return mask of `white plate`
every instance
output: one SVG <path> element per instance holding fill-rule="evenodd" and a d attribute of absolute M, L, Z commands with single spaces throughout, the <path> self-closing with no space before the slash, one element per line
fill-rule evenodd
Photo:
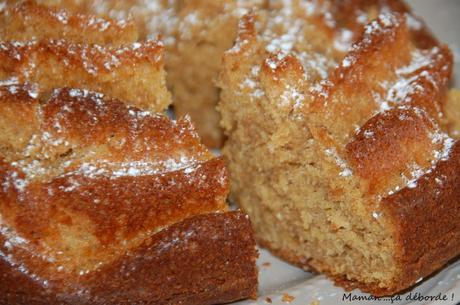
<path fill-rule="evenodd" d="M 385 305 L 389 304 L 438 305 L 452 305 L 460 303 L 460 261 L 455 262 L 451 265 L 432 277 L 421 282 L 409 292 L 400 296 L 401 300 L 355 301 L 343 300 L 344 295 L 348 294 L 342 289 L 334 286 L 332 282 L 323 276 L 305 272 L 274 257 L 268 251 L 262 250 L 258 263 L 260 272 L 259 279 L 260 283 L 259 292 L 260 297 L 256 300 L 250 300 L 234 303 L 234 305 L 264 305 L 269 304 L 269 298 L 273 305 L 307 305 L 314 304 L 327 305 L 350 304 L 356 305 L 375 304 Z M 448 44 L 453 51 L 456 61 L 455 71 L 456 77 L 456 87 L 460 89 L 460 0 L 408 0 L 409 4 L 413 7 L 417 14 L 421 15 L 440 40 Z M 447 301 L 411 301 L 405 300 L 409 293 L 413 295 L 418 292 L 423 296 L 446 296 Z M 354 290 L 351 294 L 356 297 L 366 297 L 370 296 Z"/>

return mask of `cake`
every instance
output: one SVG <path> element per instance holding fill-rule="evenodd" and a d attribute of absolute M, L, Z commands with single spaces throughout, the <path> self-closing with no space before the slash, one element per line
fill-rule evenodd
<path fill-rule="evenodd" d="M 239 211 L 230 211 L 226 203 L 229 186 L 223 158 L 213 156 L 202 143 L 188 115 L 175 121 L 163 115 L 170 102 L 163 62 L 163 45 L 159 40 L 137 41 L 140 31 L 133 21 L 118 21 L 41 5 L 31 1 L 9 1 L 0 6 L 0 178 L 0 304 L 16 305 L 89 304 L 111 305 L 120 304 L 208 304 L 225 303 L 255 296 L 257 289 L 256 247 L 252 228 L 248 216 Z"/>
<path fill-rule="evenodd" d="M 65 7 L 75 12 L 89 12 L 103 16 L 125 19 L 131 17 L 138 25 L 141 39 L 155 38 L 160 33 L 163 38 L 167 52 L 165 57 L 167 74 L 167 81 L 173 96 L 173 103 L 176 114 L 180 116 L 187 114 L 191 116 L 204 143 L 210 147 L 218 148 L 223 144 L 224 138 L 219 125 L 220 117 L 215 108 L 219 97 L 219 90 L 214 84 L 220 69 L 221 59 L 224 52 L 231 47 L 236 37 L 238 20 L 245 13 L 251 9 L 263 7 L 267 1 L 259 0 L 242 1 L 232 0 L 194 0 L 190 1 L 164 0 L 131 0 L 127 1 L 105 0 L 88 1 L 64 0 L 38 0 L 42 3 L 51 6 Z"/>
<path fill-rule="evenodd" d="M 218 84 L 222 91 L 218 108 L 222 116 L 222 125 L 228 138 L 222 152 L 228 163 L 232 187 L 232 197 L 251 218 L 259 243 L 280 257 L 303 268 L 324 273 L 345 289 L 359 288 L 376 296 L 391 295 L 412 286 L 447 264 L 460 253 L 460 147 L 451 134 L 457 127 L 458 118 L 447 109 L 458 103 L 458 92 L 449 90 L 452 67 L 452 55 L 447 47 L 438 42 L 402 2 L 393 1 L 274 1 L 270 9 L 246 15 L 241 21 L 236 45 L 225 53 Z"/>
<path fill-rule="evenodd" d="M 226 204 L 228 189 L 227 173 L 222 159 L 214 156 L 205 149 L 187 117 L 174 122 L 162 115 L 146 112 L 96 93 L 81 89 L 55 89 L 48 99 L 42 99 L 28 85 L 1 85 L 0 93 L 0 185 L 0 304 L 18 305 L 23 304 L 211 304 L 228 302 L 255 295 L 257 276 L 255 243 L 247 216 L 237 211 L 228 211 Z"/>
<path fill-rule="evenodd" d="M 49 93 L 53 88 L 60 87 L 83 88 L 100 92 L 126 102 L 130 105 L 154 112 L 164 111 L 171 103 L 170 94 L 166 87 L 166 75 L 164 69 L 164 47 L 159 40 L 136 42 L 137 32 L 134 23 L 100 19 L 91 15 L 71 14 L 64 10 L 54 9 L 39 5 L 30 1 L 24 2 L 20 1 L 6 4 L 0 12 L 0 24 L 3 28 L 0 33 L 0 81 L 28 82 L 38 84 L 42 93 Z M 112 40 L 114 36 L 119 37 L 111 43 L 101 44 Z"/>

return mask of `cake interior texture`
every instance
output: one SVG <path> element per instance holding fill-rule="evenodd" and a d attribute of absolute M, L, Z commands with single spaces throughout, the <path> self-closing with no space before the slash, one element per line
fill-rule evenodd
<path fill-rule="evenodd" d="M 229 164 L 232 186 L 232 197 L 251 217 L 260 243 L 281 257 L 299 266 L 328 274 L 339 284 L 350 289 L 357 287 L 377 295 L 393 294 L 414 284 L 460 253 L 458 211 L 458 149 L 449 133 L 455 133 L 458 116 L 445 110 L 458 102 L 458 93 L 447 89 L 451 72 L 452 58 L 449 50 L 434 39 L 421 21 L 412 15 L 404 3 L 397 1 L 274 1 L 268 10 L 246 16 L 241 20 L 238 39 L 233 48 L 225 53 L 222 70 L 218 83 L 222 91 L 218 108 L 222 116 L 222 124 L 228 139 L 222 151 Z"/>

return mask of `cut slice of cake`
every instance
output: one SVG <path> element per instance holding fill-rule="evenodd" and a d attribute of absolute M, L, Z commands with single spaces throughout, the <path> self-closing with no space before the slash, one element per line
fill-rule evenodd
<path fill-rule="evenodd" d="M 232 196 L 250 216 L 260 243 L 281 257 L 299 266 L 325 273 L 346 289 L 359 288 L 378 296 L 394 294 L 417 283 L 422 278 L 428 276 L 460 254 L 460 146 L 447 133 L 449 126 L 445 110 L 447 87 L 451 76 L 452 58 L 450 51 L 431 37 L 421 21 L 412 16 L 399 1 L 346 1 L 343 7 L 340 1 L 293 1 L 256 15 L 248 15 L 241 20 L 239 36 L 235 46 L 225 54 L 219 82 L 222 92 L 219 107 L 225 132 L 228 137 L 223 153 L 228 162 L 232 185 Z M 366 25 L 378 12 L 391 12 Z"/>
<path fill-rule="evenodd" d="M 255 295 L 257 285 L 256 250 L 250 222 L 242 212 L 229 212 L 226 205 L 228 189 L 227 173 L 222 159 L 213 156 L 202 144 L 188 118 L 173 121 L 162 115 L 151 114 L 96 93 L 78 89 L 56 89 L 48 99 L 39 99 L 33 88 L 21 85 L 2 85 L 0 89 L 0 265 L 0 304 L 105 304 L 207 304 L 224 303 Z"/>

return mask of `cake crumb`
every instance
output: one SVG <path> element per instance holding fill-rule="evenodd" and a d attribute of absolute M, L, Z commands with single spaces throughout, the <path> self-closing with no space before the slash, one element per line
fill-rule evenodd
<path fill-rule="evenodd" d="M 290 295 L 286 293 L 283 293 L 282 300 L 281 298 L 282 302 L 286 303 L 290 303 L 295 300 L 295 297 Z"/>
<path fill-rule="evenodd" d="M 272 303 L 272 299 L 268 297 L 266 297 L 265 300 L 266 303 L 271 304 Z"/>
<path fill-rule="evenodd" d="M 319 300 L 315 300 L 311 302 L 310 305 L 320 305 L 320 301 Z"/>
<path fill-rule="evenodd" d="M 271 263 L 269 262 L 265 262 L 261 265 L 266 268 L 267 268 L 271 266 Z"/>

